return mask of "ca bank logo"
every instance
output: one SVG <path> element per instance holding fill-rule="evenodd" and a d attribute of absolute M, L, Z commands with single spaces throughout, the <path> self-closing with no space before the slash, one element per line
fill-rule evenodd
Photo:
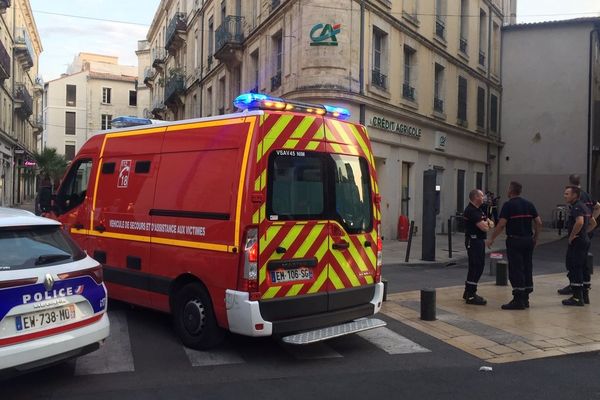
<path fill-rule="evenodd" d="M 311 43 L 309 44 L 312 46 L 338 46 L 336 35 L 340 33 L 341 29 L 341 24 L 336 24 L 332 25 L 319 23 L 319 24 L 314 25 L 310 32 Z"/>

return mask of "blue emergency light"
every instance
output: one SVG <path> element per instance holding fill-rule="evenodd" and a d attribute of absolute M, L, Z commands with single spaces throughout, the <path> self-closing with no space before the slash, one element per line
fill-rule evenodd
<path fill-rule="evenodd" d="M 264 110 L 291 111 L 309 113 L 320 115 L 327 115 L 339 119 L 345 120 L 349 118 L 351 114 L 347 109 L 340 107 L 306 103 L 291 101 L 269 96 L 261 93 L 245 93 L 238 96 L 234 101 L 234 106 L 242 110 Z"/>
<path fill-rule="evenodd" d="M 153 123 L 152 119 L 127 116 L 121 116 L 111 119 L 111 128 L 121 128 L 142 125 L 148 125 Z"/>

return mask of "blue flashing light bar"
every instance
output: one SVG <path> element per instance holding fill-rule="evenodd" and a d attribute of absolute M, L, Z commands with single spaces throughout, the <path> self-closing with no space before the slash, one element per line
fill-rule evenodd
<path fill-rule="evenodd" d="M 154 122 L 150 119 L 146 118 L 142 118 L 127 116 L 121 116 L 111 119 L 111 128 L 121 128 L 142 125 L 148 125 Z"/>
<path fill-rule="evenodd" d="M 344 120 L 348 119 L 351 115 L 349 111 L 345 108 L 325 105 L 311 104 L 285 100 L 280 98 L 273 97 L 260 93 L 245 93 L 238 96 L 234 101 L 234 106 L 242 110 L 256 110 L 263 109 L 282 111 L 290 111 L 301 112 L 320 115 L 325 115 L 339 119 Z"/>

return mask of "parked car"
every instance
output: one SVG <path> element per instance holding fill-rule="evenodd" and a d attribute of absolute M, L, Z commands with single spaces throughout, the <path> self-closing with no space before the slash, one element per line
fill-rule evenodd
<path fill-rule="evenodd" d="M 28 211 L 0 207 L 0 372 L 24 371 L 44 366 L 82 355 L 97 350 L 109 334 L 109 320 L 107 314 L 107 296 L 101 266 L 84 252 L 63 230 L 61 224 L 53 220 L 36 216 Z"/>

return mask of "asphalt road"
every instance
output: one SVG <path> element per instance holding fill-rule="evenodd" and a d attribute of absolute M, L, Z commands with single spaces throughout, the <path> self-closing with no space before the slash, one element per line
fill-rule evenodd
<path fill-rule="evenodd" d="M 231 399 L 236 398 L 259 399 L 373 399 L 377 398 L 440 399 L 600 399 L 600 358 L 597 352 L 498 365 L 492 365 L 493 372 L 479 372 L 483 362 L 478 359 L 394 320 L 382 317 L 389 324 L 376 335 L 351 335 L 308 347 L 287 347 L 272 339 L 255 339 L 231 335 L 221 348 L 208 352 L 187 351 L 177 340 L 172 332 L 169 316 L 112 301 L 110 308 L 112 327 L 111 341 L 101 350 L 77 361 L 72 361 L 39 371 L 0 381 L 0 400 L 25 399 L 83 399 Z M 451 267 L 422 267 L 386 266 L 384 272 L 391 292 L 418 289 L 425 286 L 439 287 L 463 284 L 466 270 L 463 264 Z M 564 240 L 539 247 L 535 254 L 535 273 L 562 272 L 566 244 Z M 600 247 L 596 238 L 593 248 Z"/>

